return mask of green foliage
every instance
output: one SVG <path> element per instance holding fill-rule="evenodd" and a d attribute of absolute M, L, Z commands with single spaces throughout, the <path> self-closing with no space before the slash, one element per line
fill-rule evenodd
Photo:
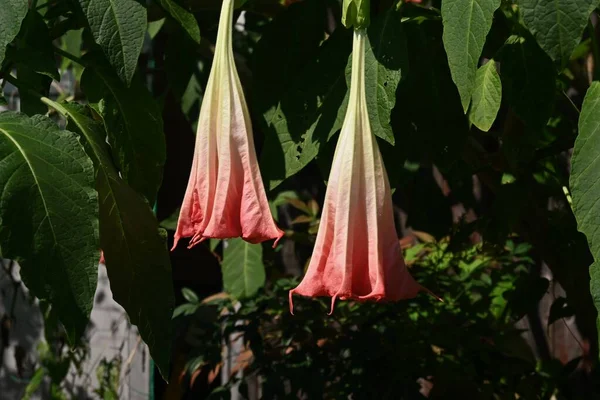
<path fill-rule="evenodd" d="M 22 268 L 22 276 L 29 289 L 39 298 L 48 300 L 55 305 L 57 312 L 67 331 L 70 340 L 74 341 L 82 334 L 91 311 L 97 281 L 98 245 L 98 198 L 93 185 L 93 167 L 76 135 L 67 131 L 62 131 L 50 120 L 39 115 L 29 118 L 19 113 L 5 112 L 0 114 L 0 157 L 3 161 L 0 171 L 0 191 L 3 195 L 0 205 L 0 252 L 2 257 L 18 260 Z"/>
<path fill-rule="evenodd" d="M 3 9 L 0 15 L 0 26 L 2 27 L 0 30 L 0 64 L 1 66 L 5 55 L 6 47 L 16 36 L 20 29 L 21 23 L 27 14 L 28 4 L 28 0 L 9 0 L 3 3 Z"/>
<path fill-rule="evenodd" d="M 107 0 L 78 0 L 95 41 L 101 48 L 119 78 L 129 87 L 136 69 L 138 57 L 141 51 L 147 26 L 147 13 L 145 7 L 139 2 L 135 0 L 121 0 L 117 1 Z"/>
<path fill-rule="evenodd" d="M 100 387 L 94 391 L 102 400 L 119 400 L 119 386 L 121 370 L 121 359 L 107 360 L 104 357 L 100 362 L 96 371 L 96 375 L 100 385 Z"/>
<path fill-rule="evenodd" d="M 54 54 L 48 28 L 40 14 L 35 12 L 29 11 L 23 22 L 14 48 L 10 48 L 7 52 L 7 61 L 15 63 L 18 76 L 30 85 L 37 94 L 23 93 L 21 97 L 21 111 L 31 116 L 46 113 L 46 107 L 39 102 L 37 93 L 44 96 L 48 95 L 52 79 L 58 79 L 59 75 L 53 59 Z"/>
<path fill-rule="evenodd" d="M 100 236 L 100 244 L 103 251 L 114 299 L 129 313 L 130 321 L 139 327 L 140 334 L 150 348 L 151 355 L 160 369 L 165 375 L 168 370 L 171 342 L 171 327 L 165 324 L 173 313 L 174 294 L 170 283 L 171 275 L 170 261 L 165 241 L 159 231 L 158 223 L 146 201 L 120 178 L 111 159 L 102 124 L 92 119 L 88 110 L 76 103 L 50 104 L 68 118 L 70 128 L 81 136 L 88 154 L 95 166 L 96 188 L 99 196 Z"/>
<path fill-rule="evenodd" d="M 346 93 L 344 73 L 351 46 L 351 33 L 338 30 L 322 43 L 325 27 L 323 23 L 313 23 L 325 19 L 325 7 L 321 0 L 310 0 L 305 3 L 293 5 L 271 24 L 263 35 L 256 49 L 255 84 L 255 110 L 260 113 L 262 123 L 267 133 L 261 160 L 261 170 L 268 189 L 273 189 L 285 179 L 297 173 L 317 156 L 321 143 L 342 127 L 336 120 L 339 107 Z M 270 55 L 273 48 L 281 49 L 277 54 L 278 62 L 272 62 Z"/>
<path fill-rule="evenodd" d="M 443 21 L 444 29 L 443 41 L 453 79 L 459 91 L 464 112 L 467 112 L 475 84 L 477 66 L 489 31 L 492 24 L 493 15 L 500 5 L 500 0 L 447 0 L 442 2 L 441 12 Z"/>
<path fill-rule="evenodd" d="M 288 279 L 276 280 L 253 298 L 237 304 L 229 298 L 208 300 L 195 306 L 196 312 L 188 316 L 189 326 L 186 337 L 194 349 L 187 364 L 188 374 L 210 370 L 222 361 L 222 354 L 217 351 L 225 339 L 242 336 L 242 354 L 250 354 L 245 363 L 239 360 L 234 364 L 247 376 L 260 375 L 263 397 L 271 398 L 283 397 L 288 390 L 312 398 L 344 398 L 351 395 L 361 398 L 394 398 L 399 392 L 408 398 L 417 396 L 420 388 L 415 382 L 425 376 L 435 376 L 435 384 L 431 396 L 442 396 L 459 391 L 467 398 L 478 398 L 478 393 L 485 391 L 492 398 L 517 396 L 528 399 L 531 390 L 542 398 L 564 382 L 560 376 L 568 367 L 560 368 L 551 375 L 544 373 L 546 365 L 538 366 L 533 353 L 513 324 L 522 309 L 528 309 L 539 301 L 540 292 L 530 296 L 519 296 L 516 289 L 520 282 L 529 283 L 534 276 L 530 272 L 533 261 L 528 255 L 531 247 L 524 243 L 507 242 L 502 250 L 487 253 L 479 245 L 452 252 L 450 242 L 443 240 L 439 242 L 420 242 L 408 248 L 404 256 L 413 274 L 423 283 L 444 292 L 444 303 L 429 296 L 394 304 L 376 304 L 340 301 L 331 317 L 322 316 L 330 309 L 327 300 L 295 299 L 295 316 L 290 315 L 287 302 L 288 291 L 298 283 Z M 225 387 L 230 387 L 239 381 L 233 376 Z"/>
<path fill-rule="evenodd" d="M 98 103 L 97 109 L 103 118 L 113 157 L 125 181 L 147 199 L 150 204 L 154 204 L 157 192 L 162 180 L 162 172 L 166 156 L 165 142 L 163 130 L 163 123 L 159 107 L 148 91 L 138 79 L 133 80 L 130 87 L 126 87 L 106 64 L 102 58 L 91 54 L 87 59 L 94 66 L 86 68 L 82 76 L 82 88 L 91 102 Z"/>
<path fill-rule="evenodd" d="M 573 198 L 573 208 L 578 224 L 578 229 L 586 235 L 593 256 L 595 261 L 590 268 L 591 284 L 591 292 L 597 309 L 600 310 L 600 267 L 599 263 L 600 257 L 600 231 L 597 227 L 600 223 L 600 209 L 597 205 L 600 197 L 600 159 L 599 155 L 600 143 L 600 86 L 599 82 L 594 82 L 587 92 L 582 108 L 579 123 L 579 134 L 575 143 L 572 164 L 572 172 L 570 181 Z M 597 324 L 600 328 L 600 318 Z"/>
<path fill-rule="evenodd" d="M 265 284 L 265 268 L 262 261 L 262 246 L 259 244 L 251 244 L 239 238 L 228 240 L 224 247 L 222 267 L 224 290 L 236 298 L 242 299 L 253 296 Z"/>
<path fill-rule="evenodd" d="M 395 106 L 397 88 L 402 76 L 406 74 L 408 67 L 406 40 L 400 21 L 400 14 L 394 11 L 390 11 L 373 22 L 367 31 L 368 35 L 368 43 L 365 50 L 365 88 L 372 133 L 393 145 L 395 141 L 393 132 L 390 123 L 391 113 Z M 347 84 L 350 84 L 350 63 L 347 69 Z"/>
<path fill-rule="evenodd" d="M 486 132 L 490 129 L 495 120 L 501 105 L 502 91 L 501 81 L 496 68 L 496 62 L 492 59 L 484 65 L 479 68 L 476 75 L 475 84 L 472 95 L 471 104 L 471 108 L 469 114 L 470 121 L 479 129 Z"/>
<path fill-rule="evenodd" d="M 169 14 L 174 19 L 184 28 L 187 33 L 196 43 L 200 43 L 201 38 L 200 35 L 200 31 L 196 20 L 193 14 L 186 10 L 180 6 L 173 0 L 158 0 L 160 4 Z"/>
<path fill-rule="evenodd" d="M 542 49 L 555 61 L 563 67 L 568 61 L 575 48 L 579 44 L 583 31 L 588 23 L 591 13 L 599 4 L 599 0 L 559 0 L 553 1 L 519 0 L 518 3 L 522 12 L 524 22 L 538 42 Z"/>

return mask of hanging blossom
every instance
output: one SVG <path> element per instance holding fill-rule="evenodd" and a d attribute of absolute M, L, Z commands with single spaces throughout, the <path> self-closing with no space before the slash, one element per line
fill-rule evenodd
<path fill-rule="evenodd" d="M 366 31 L 355 30 L 353 39 L 352 70 L 349 103 L 336 149 L 329 178 L 323 211 L 314 249 L 307 272 L 299 286 L 289 292 L 290 310 L 293 314 L 292 295 L 296 294 L 312 297 L 327 296 L 332 298 L 331 313 L 337 299 L 354 299 L 360 301 L 394 301 L 415 297 L 422 288 L 411 276 L 404 263 L 394 221 L 391 193 L 388 178 L 376 140 L 371 130 L 365 95 L 365 53 Z"/>
<path fill-rule="evenodd" d="M 214 58 L 200 112 L 192 168 L 184 200 L 181 209 L 173 249 L 180 238 L 191 237 L 189 248 L 208 238 L 224 238 L 241 237 L 248 242 L 257 243 L 271 239 L 279 240 L 284 234 L 276 225 L 271 214 L 262 181 L 255 151 L 250 117 L 234 61 L 232 46 L 232 23 L 234 0 L 224 0 L 220 17 Z"/>

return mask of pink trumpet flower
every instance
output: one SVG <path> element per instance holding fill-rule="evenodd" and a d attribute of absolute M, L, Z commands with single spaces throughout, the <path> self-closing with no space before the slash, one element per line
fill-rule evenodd
<path fill-rule="evenodd" d="M 307 272 L 299 286 L 289 292 L 290 311 L 293 315 L 292 295 L 296 294 L 312 297 L 325 296 L 332 297 L 331 314 L 337 299 L 354 299 L 360 301 L 394 301 L 415 297 L 422 288 L 411 276 L 404 263 L 394 221 L 390 185 L 379 148 L 370 126 L 365 93 L 365 51 L 366 33 L 362 30 L 354 31 L 352 62 L 352 73 L 348 108 L 337 145 L 329 178 L 322 216 L 314 250 Z"/>
<path fill-rule="evenodd" d="M 173 250 L 181 237 L 191 237 L 190 248 L 207 238 L 224 238 L 241 237 L 248 242 L 257 243 L 271 239 L 279 240 L 284 234 L 276 225 L 272 217 L 262 181 L 255 151 L 250 117 L 234 61 L 232 46 L 232 23 L 234 0 L 223 0 L 213 62 L 199 116 L 193 164 L 184 200 L 180 212 Z"/>

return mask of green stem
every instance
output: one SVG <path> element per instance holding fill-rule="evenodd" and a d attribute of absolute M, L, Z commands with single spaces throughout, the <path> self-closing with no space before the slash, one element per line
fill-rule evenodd
<path fill-rule="evenodd" d="M 88 65 L 85 61 L 78 57 L 70 53 L 69 53 L 62 49 L 58 47 L 54 46 L 54 52 L 82 66 L 86 67 Z"/>
<path fill-rule="evenodd" d="M 593 80 L 600 80 L 600 49 L 599 47 L 595 29 L 590 19 L 588 22 L 587 28 L 590 36 L 592 47 L 592 51 L 594 63 Z"/>
<path fill-rule="evenodd" d="M 579 116 L 580 112 L 580 110 L 579 109 L 572 100 L 566 93 L 565 91 L 562 91 L 562 95 L 576 112 Z"/>
<path fill-rule="evenodd" d="M 30 7 L 32 9 L 36 10 L 37 8 L 37 6 L 38 0 L 31 0 Z"/>

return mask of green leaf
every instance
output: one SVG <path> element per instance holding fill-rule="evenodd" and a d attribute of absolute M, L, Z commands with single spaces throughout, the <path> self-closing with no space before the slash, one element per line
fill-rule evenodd
<path fill-rule="evenodd" d="M 516 114 L 528 125 L 536 128 L 545 125 L 552 111 L 555 87 L 555 69 L 550 59 L 541 49 L 529 34 L 524 32 L 523 36 L 514 35 L 508 38 L 499 55 L 502 67 L 501 74 L 502 85 L 505 92 L 506 98 Z"/>
<path fill-rule="evenodd" d="M 161 111 L 151 95 L 139 79 L 133 79 L 130 87 L 126 87 L 102 60 L 89 53 L 84 59 L 93 61 L 94 68 L 86 68 L 82 76 L 81 85 L 90 102 L 99 102 L 99 107 L 102 114 L 114 158 L 121 173 L 126 182 L 140 193 L 144 195 L 152 206 L 155 201 L 157 192 L 162 180 L 163 167 L 166 159 L 166 148 Z"/>
<path fill-rule="evenodd" d="M 62 41 L 61 48 L 62 49 L 76 57 L 80 57 L 81 55 L 82 39 L 83 29 L 79 29 L 77 30 L 70 30 L 62 37 Z M 73 65 L 74 72 L 77 80 L 80 80 L 81 74 L 83 71 L 82 67 L 78 64 L 72 62 L 69 58 L 63 57 L 61 63 L 60 69 L 64 72 L 72 65 Z"/>
<path fill-rule="evenodd" d="M 57 80 L 61 80 L 56 63 L 52 42 L 49 36 L 49 30 L 44 20 L 40 14 L 34 11 L 30 11 L 22 22 L 21 29 L 15 41 L 15 46 L 8 47 L 6 53 L 6 58 L 16 65 L 18 72 L 27 69 L 28 72 L 44 75 L 50 78 L 47 84 L 48 87 L 52 79 Z"/>
<path fill-rule="evenodd" d="M 580 43 L 583 32 L 588 22 L 590 15 L 598 4 L 599 0 L 555 0 L 551 1 L 529 0 L 517 0 L 522 12 L 523 20 L 541 47 L 550 57 L 554 61 L 558 61 L 560 65 L 565 65 L 576 46 Z"/>
<path fill-rule="evenodd" d="M 223 253 L 222 271 L 224 288 L 226 292 L 239 299 L 250 297 L 254 295 L 265 284 L 265 269 L 262 260 L 262 244 L 251 244 L 239 238 L 227 240 Z"/>
<path fill-rule="evenodd" d="M 86 108 L 75 103 L 60 104 L 52 102 L 52 106 L 68 118 L 69 125 L 84 138 L 86 150 L 93 161 L 96 172 L 96 186 L 100 201 L 100 243 L 103 251 L 112 293 L 115 300 L 127 311 L 130 321 L 138 327 L 141 336 L 149 347 L 151 355 L 164 377 L 168 377 L 171 341 L 171 328 L 170 321 L 173 313 L 174 303 L 170 260 L 165 240 L 159 232 L 158 222 L 145 199 L 124 182 L 113 165 L 102 124 L 89 117 Z"/>
<path fill-rule="evenodd" d="M 0 67 L 4 60 L 4 58 L 7 45 L 14 39 L 20 30 L 21 24 L 27 13 L 28 7 L 28 0 L 7 0 L 2 3 L 2 11 L 0 15 Z"/>
<path fill-rule="evenodd" d="M 24 281 L 36 297 L 49 300 L 66 329 L 69 338 L 72 342 L 84 332 L 91 311 L 96 287 L 99 255 L 98 244 L 98 197 L 93 185 L 94 176 L 93 165 L 74 133 L 60 130 L 50 119 L 40 116 L 29 118 L 20 113 L 5 112 L 0 114 L 0 157 L 2 164 L 0 171 L 0 252 L 2 257 L 17 260 L 20 264 Z"/>
<path fill-rule="evenodd" d="M 444 0 L 442 4 L 441 10 L 444 29 L 443 40 L 453 80 L 459 91 L 464 112 L 467 112 L 475 84 L 476 71 L 486 38 L 492 24 L 493 15 L 500 5 L 501 0 Z"/>
<path fill-rule="evenodd" d="M 322 0 L 311 0 L 293 4 L 268 26 L 255 50 L 254 83 L 254 108 L 259 114 L 266 135 L 261 160 L 261 171 L 268 188 L 273 189 L 285 179 L 299 172 L 318 154 L 320 144 L 341 127 L 336 120 L 339 108 L 347 91 L 345 82 L 344 71 L 351 48 L 351 31 L 340 28 L 321 44 L 325 34 L 326 9 Z M 277 50 L 274 60 L 273 49 Z"/>
<path fill-rule="evenodd" d="M 39 388 L 42 383 L 44 378 L 46 374 L 44 367 L 39 367 L 34 373 L 25 389 L 25 393 L 23 395 L 22 400 L 30 400 L 31 398 Z"/>
<path fill-rule="evenodd" d="M 502 92 L 502 87 L 500 78 L 497 71 L 495 61 L 492 59 L 478 69 L 475 82 L 475 86 L 472 94 L 471 107 L 469 114 L 470 121 L 479 129 L 486 132 L 490 129 L 495 120 L 501 104 Z"/>
<path fill-rule="evenodd" d="M 134 75 L 146 32 L 147 26 L 147 15 L 146 8 L 139 2 L 135 0 L 78 0 L 86 17 L 92 34 L 96 43 L 100 45 L 109 62 L 115 70 L 119 78 L 129 86 Z"/>
<path fill-rule="evenodd" d="M 147 30 L 149 35 L 151 39 L 154 39 L 155 37 L 159 32 L 163 26 L 165 22 L 166 18 L 163 18 L 158 20 L 154 21 L 148 23 L 148 27 Z"/>
<path fill-rule="evenodd" d="M 182 287 L 182 294 L 186 301 L 190 302 L 191 303 L 198 303 L 199 301 L 199 299 L 195 292 L 188 288 L 184 287 L 183 289 Z"/>
<path fill-rule="evenodd" d="M 7 59 L 9 56 L 16 66 L 18 78 L 42 96 L 47 96 L 53 79 L 60 79 L 55 61 L 54 53 L 47 25 L 41 15 L 34 11 L 30 11 L 24 19 L 17 39 L 15 48 L 7 51 Z M 20 110 L 30 115 L 47 113 L 47 107 L 39 101 L 39 96 L 31 94 L 26 90 L 19 91 L 20 99 Z"/>
<path fill-rule="evenodd" d="M 403 74 L 406 74 L 408 70 L 406 40 L 400 21 L 400 14 L 394 11 L 390 11 L 374 21 L 368 30 L 368 42 L 365 49 L 365 84 L 368 112 L 372 131 L 377 136 L 394 145 L 395 141 L 393 132 L 390 123 L 391 113 L 396 103 L 396 90 Z M 346 79 L 349 86 L 351 68 L 347 68 L 347 75 Z"/>
<path fill-rule="evenodd" d="M 180 6 L 173 0 L 157 0 L 160 4 L 169 14 L 174 19 L 179 23 L 188 34 L 196 43 L 200 43 L 201 38 L 200 34 L 200 30 L 196 19 L 192 13 L 186 10 Z"/>
<path fill-rule="evenodd" d="M 596 309 L 600 311 L 600 228 L 600 209 L 599 205 L 600 193 L 600 82 L 593 82 L 586 94 L 582 107 L 579 122 L 579 133 L 576 140 L 573 152 L 570 182 L 573 204 L 573 209 L 577 222 L 578 230 L 585 234 L 592 254 L 595 260 L 590 269 L 590 288 Z M 597 325 L 600 330 L 600 317 L 597 317 Z"/>

